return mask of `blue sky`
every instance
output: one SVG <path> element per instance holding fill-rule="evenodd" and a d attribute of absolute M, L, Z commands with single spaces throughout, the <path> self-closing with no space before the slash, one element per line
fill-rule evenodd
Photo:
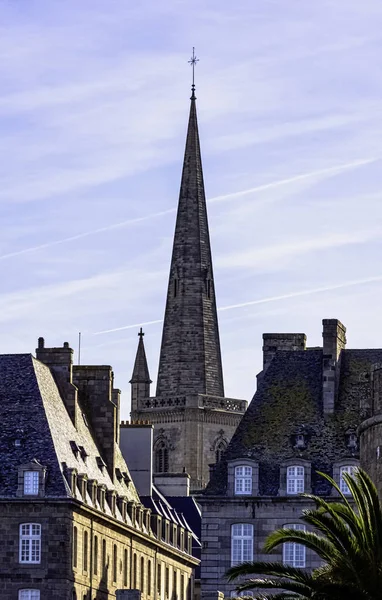
<path fill-rule="evenodd" d="M 270 0 L 202 1 L 48 0 L 19 0 L 0 3 L 0 221 L 0 353 L 33 351 L 40 335 L 50 347 L 67 341 L 77 349 L 78 331 L 82 332 L 82 363 L 114 365 L 116 386 L 122 389 L 123 418 L 128 418 L 131 376 L 139 325 L 145 322 L 145 340 L 152 380 L 156 378 L 161 329 L 189 105 L 191 70 L 187 63 L 194 45 L 200 60 L 197 70 L 198 111 L 214 262 L 227 396 L 250 399 L 255 389 L 255 375 L 261 368 L 262 332 L 305 331 L 309 345 L 321 345 L 321 318 L 340 318 L 348 328 L 348 347 L 382 346 L 382 249 L 382 105 L 382 3 L 378 0 Z"/>

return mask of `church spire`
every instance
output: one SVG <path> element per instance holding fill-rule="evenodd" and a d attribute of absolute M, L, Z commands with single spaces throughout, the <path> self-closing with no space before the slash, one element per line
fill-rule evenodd
<path fill-rule="evenodd" d="M 132 410 L 137 410 L 139 403 L 150 396 L 150 385 L 152 382 L 150 378 L 149 372 L 143 339 L 144 334 L 141 327 L 138 334 L 139 340 L 132 376 L 130 383 L 132 385 L 131 392 L 131 400 Z"/>
<path fill-rule="evenodd" d="M 224 398 L 223 378 L 211 252 L 197 119 L 196 102 L 193 83 L 187 135 L 173 247 L 161 348 L 156 396 L 195 394 L 207 394 Z M 193 53 L 192 64 L 193 68 L 197 59 Z"/>

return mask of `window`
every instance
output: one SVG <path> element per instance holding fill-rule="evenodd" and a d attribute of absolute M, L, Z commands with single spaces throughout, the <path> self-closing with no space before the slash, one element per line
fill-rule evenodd
<path fill-rule="evenodd" d="M 177 600 L 177 572 L 174 568 L 173 575 L 173 587 L 172 596 L 173 600 Z"/>
<path fill-rule="evenodd" d="M 180 583 L 180 600 L 185 600 L 185 578 L 183 573 L 181 574 Z"/>
<path fill-rule="evenodd" d="M 145 558 L 141 557 L 140 566 L 140 589 L 143 594 L 144 592 L 144 559 Z"/>
<path fill-rule="evenodd" d="M 246 524 L 233 524 L 231 530 L 231 564 L 234 565 L 253 560 L 253 525 L 245 523 Z"/>
<path fill-rule="evenodd" d="M 340 468 L 340 489 L 342 493 L 346 495 L 350 495 L 351 494 L 350 490 L 348 486 L 342 476 L 346 473 L 352 475 L 353 475 L 357 467 L 353 465 L 347 465 Z"/>
<path fill-rule="evenodd" d="M 287 494 L 291 495 L 303 493 L 305 488 L 304 482 L 304 478 L 305 470 L 303 466 L 291 466 L 287 468 Z"/>
<path fill-rule="evenodd" d="M 217 446 L 215 452 L 215 462 L 218 463 L 220 462 L 224 453 L 226 449 L 226 445 L 225 442 L 220 442 Z"/>
<path fill-rule="evenodd" d="M 88 532 L 84 530 L 83 535 L 83 570 L 86 571 L 88 570 Z"/>
<path fill-rule="evenodd" d="M 126 548 L 124 551 L 124 557 L 123 574 L 124 572 L 123 579 L 123 584 L 126 588 L 128 585 L 128 552 Z"/>
<path fill-rule="evenodd" d="M 102 541 L 102 570 L 104 574 L 107 568 L 107 564 L 106 545 L 106 541 L 104 538 Z"/>
<path fill-rule="evenodd" d="M 24 486 L 23 490 L 25 495 L 38 495 L 39 489 L 39 471 L 24 471 Z"/>
<path fill-rule="evenodd" d="M 133 559 L 133 563 L 132 582 L 132 588 L 135 589 L 137 588 L 137 556 L 134 552 Z"/>
<path fill-rule="evenodd" d="M 305 554 L 306 550 L 304 546 L 300 544 L 296 543 L 292 543 L 288 542 L 283 544 L 283 563 L 290 566 L 302 568 L 306 567 L 305 562 Z M 283 527 L 286 529 L 291 529 L 305 531 L 305 525 L 301 524 L 288 524 Z"/>
<path fill-rule="evenodd" d="M 20 563 L 28 563 L 39 564 L 41 561 L 41 524 L 28 523 L 28 524 L 20 524 L 20 538 L 19 559 Z"/>
<path fill-rule="evenodd" d="M 117 546 L 118 545 L 114 544 L 113 549 L 113 582 L 115 583 L 117 580 Z"/>
<path fill-rule="evenodd" d="M 151 571 L 151 562 L 152 561 L 148 560 L 147 569 L 147 595 L 150 596 L 151 594 L 151 590 L 152 584 L 151 580 L 152 576 Z"/>
<path fill-rule="evenodd" d="M 235 495 L 248 495 L 252 493 L 252 467 L 248 466 L 236 466 L 235 469 Z"/>
<path fill-rule="evenodd" d="M 98 537 L 96 536 L 94 536 L 94 558 L 93 571 L 94 575 L 97 575 L 98 573 Z"/>
<path fill-rule="evenodd" d="M 40 591 L 35 589 L 21 589 L 23 590 L 19 590 L 18 596 L 18 600 L 40 600 Z"/>
<path fill-rule="evenodd" d="M 77 527 L 74 526 L 73 531 L 73 552 L 72 554 L 73 568 L 77 568 L 78 554 L 78 532 Z"/>
<path fill-rule="evenodd" d="M 161 596 L 162 577 L 161 579 L 162 572 L 162 568 L 161 563 L 158 563 L 157 572 L 157 591 L 160 598 Z"/>
<path fill-rule="evenodd" d="M 168 449 L 166 444 L 163 440 L 157 444 L 155 454 L 155 469 L 157 473 L 168 472 L 169 468 L 168 459 Z"/>
<path fill-rule="evenodd" d="M 165 569 L 165 595 L 167 599 L 169 595 L 169 569 L 167 566 Z"/>

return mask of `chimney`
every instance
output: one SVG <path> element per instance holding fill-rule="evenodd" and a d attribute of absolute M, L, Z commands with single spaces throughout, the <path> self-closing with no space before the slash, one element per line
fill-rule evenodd
<path fill-rule="evenodd" d="M 78 387 L 79 398 L 84 409 L 86 418 L 89 418 L 97 443 L 109 473 L 112 480 L 115 481 L 115 445 L 118 438 L 116 429 L 118 428 L 117 417 L 119 408 L 115 405 L 118 400 L 116 392 L 113 388 L 113 372 L 111 366 L 87 366 L 79 365 L 73 367 L 73 382 Z"/>
<path fill-rule="evenodd" d="M 148 496 L 152 496 L 153 464 L 153 425 L 146 423 L 134 423 L 122 422 L 120 428 L 120 448 L 123 456 L 127 464 L 132 478 L 139 495 Z"/>
<path fill-rule="evenodd" d="M 77 421 L 78 415 L 77 389 L 73 383 L 73 349 L 70 348 L 68 342 L 64 342 L 63 347 L 46 348 L 44 338 L 40 337 L 38 340 L 38 346 L 36 349 L 36 358 L 50 368 L 63 399 L 69 414 L 75 426 Z"/>
<path fill-rule="evenodd" d="M 263 371 L 265 372 L 271 362 L 277 351 L 302 351 L 306 349 L 306 335 L 302 333 L 263 333 Z"/>
<path fill-rule="evenodd" d="M 323 322 L 323 407 L 324 413 L 329 414 L 334 412 L 338 383 L 341 351 L 346 347 L 346 328 L 338 319 L 324 319 Z"/>

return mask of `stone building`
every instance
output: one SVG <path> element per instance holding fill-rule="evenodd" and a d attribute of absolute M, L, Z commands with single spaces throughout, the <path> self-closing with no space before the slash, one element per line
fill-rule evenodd
<path fill-rule="evenodd" d="M 247 401 L 225 398 L 211 251 L 196 110 L 196 99 L 193 87 L 172 255 L 160 355 L 156 395 L 150 396 L 150 379 L 141 332 L 132 378 L 131 420 L 148 420 L 154 424 L 154 465 L 157 472 L 181 473 L 184 469 L 191 477 L 191 486 L 193 490 L 203 488 L 209 480 L 209 464 L 217 461 L 225 450 L 247 406 Z"/>
<path fill-rule="evenodd" d="M 382 349 L 346 349 L 346 329 L 337 319 L 323 320 L 323 348 L 306 348 L 306 336 L 302 334 L 263 334 L 263 369 L 258 376 L 257 390 L 221 462 L 217 464 L 204 494 L 198 498 L 202 508 L 202 548 L 201 581 L 202 597 L 216 596 L 216 589 L 228 596 L 234 594 L 235 585 L 227 582 L 225 572 L 231 565 L 249 560 L 283 561 L 292 566 L 311 568 L 318 565 L 315 555 L 297 544 L 289 544 L 267 556 L 262 550 L 267 535 L 277 528 L 288 526 L 302 528 L 301 513 L 310 503 L 298 495 L 302 492 L 309 492 L 333 499 L 333 490 L 317 472 L 327 472 L 337 481 L 345 494 L 350 492 L 342 478 L 343 472 L 351 472 L 359 463 L 359 433 L 361 437 L 363 461 L 381 487 L 380 451 L 382 447 L 381 386 Z"/>
<path fill-rule="evenodd" d="M 200 562 L 192 556 L 192 532 L 180 518 L 176 524 L 177 535 L 173 535 L 175 515 L 148 508 L 141 502 L 120 449 L 119 406 L 119 390 L 114 388 L 112 368 L 108 366 L 72 366 L 73 352 L 66 342 L 62 348 L 46 348 L 40 337 L 35 359 L 31 354 L 0 355 L 0 399 L 2 410 L 0 445 L 0 574 L 2 600 L 44 600 L 50 598 L 65 600 L 109 600 L 115 597 L 116 589 L 140 589 L 143 600 L 191 599 L 194 569 Z"/>

